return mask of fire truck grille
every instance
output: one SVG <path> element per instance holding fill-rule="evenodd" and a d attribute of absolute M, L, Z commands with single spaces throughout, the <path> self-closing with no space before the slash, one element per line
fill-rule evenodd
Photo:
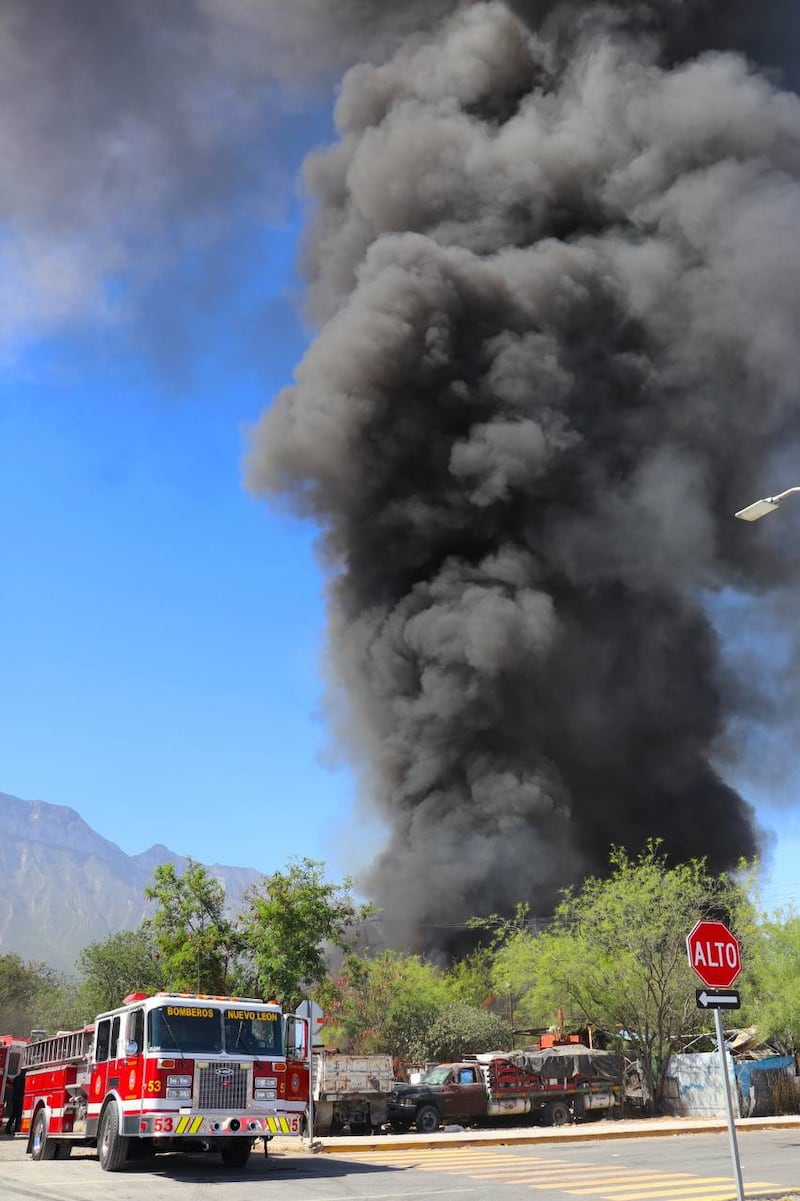
<path fill-rule="evenodd" d="M 200 1066 L 197 1072 L 197 1103 L 199 1108 L 204 1109 L 233 1111 L 247 1108 L 249 1099 L 250 1064 L 233 1062 L 231 1063 L 213 1063 Z"/>

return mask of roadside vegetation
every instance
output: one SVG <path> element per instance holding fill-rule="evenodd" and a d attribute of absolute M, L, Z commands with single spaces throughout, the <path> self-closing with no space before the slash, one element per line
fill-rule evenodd
<path fill-rule="evenodd" d="M 608 874 L 563 892 L 553 913 L 543 922 L 521 904 L 513 916 L 485 915 L 472 920 L 474 947 L 468 955 L 446 966 L 401 951 L 371 948 L 381 915 L 354 899 L 352 882 L 329 883 L 323 862 L 297 859 L 251 888 L 238 912 L 231 913 L 221 884 L 193 861 L 180 876 L 171 863 L 157 868 L 145 894 L 154 906 L 153 916 L 135 930 L 119 932 L 84 949 L 71 978 L 13 954 L 0 955 L 0 1031 L 25 1035 L 33 1028 L 75 1028 L 119 1003 L 128 992 L 166 990 L 275 998 L 292 1010 L 305 996 L 317 1000 L 325 1013 L 324 1039 L 329 1045 L 359 1053 L 389 1052 L 401 1062 L 440 1061 L 529 1041 L 535 1032 L 555 1027 L 584 1031 L 600 1044 L 616 1047 L 641 1066 L 645 1093 L 656 1110 L 660 1109 L 664 1067 L 671 1052 L 708 1043 L 714 1018 L 695 1006 L 696 979 L 686 963 L 685 936 L 699 918 L 717 918 L 730 926 L 741 940 L 744 972 L 738 983 L 744 1006 L 735 1024 L 756 1027 L 759 1040 L 780 1053 L 795 1054 L 800 1047 L 800 917 L 792 912 L 763 915 L 753 900 L 754 866 L 743 865 L 736 875 L 713 875 L 702 860 L 670 865 L 656 840 L 635 857 L 618 847 L 611 850 Z"/>

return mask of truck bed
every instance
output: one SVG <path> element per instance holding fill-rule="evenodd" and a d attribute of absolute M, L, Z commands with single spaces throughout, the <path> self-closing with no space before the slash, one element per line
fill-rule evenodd
<path fill-rule="evenodd" d="M 313 1057 L 314 1077 L 314 1099 L 322 1097 L 332 1098 L 355 1094 L 387 1093 L 391 1090 L 393 1081 L 392 1059 L 390 1055 L 361 1056 L 336 1053 L 322 1053 Z"/>

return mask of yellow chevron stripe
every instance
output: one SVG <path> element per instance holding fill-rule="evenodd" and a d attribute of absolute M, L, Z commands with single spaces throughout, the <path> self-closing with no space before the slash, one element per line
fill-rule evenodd
<path fill-rule="evenodd" d="M 202 1126 L 204 1119 L 204 1115 L 194 1116 L 189 1115 L 179 1118 L 175 1128 L 175 1134 L 180 1135 L 184 1134 L 193 1135 L 197 1133 Z"/>

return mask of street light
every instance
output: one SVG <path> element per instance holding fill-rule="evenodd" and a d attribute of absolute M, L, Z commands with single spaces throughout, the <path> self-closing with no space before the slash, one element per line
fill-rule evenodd
<path fill-rule="evenodd" d="M 800 486 L 790 488 L 772 497 L 767 497 L 756 501 L 735 513 L 736 517 L 742 520 L 749 521 L 757 520 L 778 508 L 783 500 L 791 495 L 800 493 Z"/>

